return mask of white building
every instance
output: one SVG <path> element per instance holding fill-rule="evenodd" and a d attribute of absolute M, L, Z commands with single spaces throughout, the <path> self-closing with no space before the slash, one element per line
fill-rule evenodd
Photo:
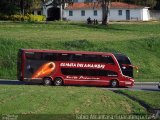
<path fill-rule="evenodd" d="M 63 18 L 72 21 L 86 21 L 89 16 L 93 21 L 93 19 L 97 19 L 98 21 L 102 21 L 102 10 L 101 5 L 95 2 L 93 3 L 84 3 L 85 0 L 73 0 L 75 1 L 73 4 L 67 5 L 64 6 L 64 9 L 62 9 L 62 6 L 54 7 L 53 7 L 51 3 L 53 1 L 51 0 L 47 2 L 45 6 L 43 6 L 43 13 L 47 18 L 49 20 L 58 20 Z M 112 21 L 123 21 L 127 20 L 146 21 L 150 20 L 150 13 L 148 9 L 149 7 L 140 6 L 136 5 L 119 2 L 112 2 L 110 7 L 109 16 L 109 20 Z"/>
<path fill-rule="evenodd" d="M 146 21 L 150 20 L 150 16 L 149 12 L 148 7 L 146 7 L 130 4 L 119 2 L 112 2 L 110 7 L 109 16 L 109 20 L 112 21 L 120 21 L 131 20 L 142 21 Z M 77 2 L 79 3 L 75 3 L 71 5 L 70 5 L 64 9 L 64 13 L 63 18 L 64 16 L 67 20 L 76 21 L 86 21 L 89 16 L 93 21 L 93 19 L 97 19 L 98 21 L 102 21 L 102 9 L 100 4 L 96 3 L 87 3 L 87 4 L 83 2 Z"/>

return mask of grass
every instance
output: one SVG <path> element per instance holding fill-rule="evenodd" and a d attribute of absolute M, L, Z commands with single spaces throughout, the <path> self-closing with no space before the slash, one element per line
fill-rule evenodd
<path fill-rule="evenodd" d="M 126 97 L 120 95 L 108 90 L 103 90 L 99 88 L 89 87 L 74 87 L 70 86 L 62 87 L 48 87 L 42 86 L 28 85 L 18 85 L 12 86 L 8 85 L 4 85 L 0 87 L 0 94 L 1 92 L 0 101 L 0 114 L 8 114 L 29 115 L 49 115 L 54 115 L 58 117 L 63 117 L 63 115 L 87 114 L 134 114 L 139 115 L 143 114 L 147 114 L 147 112 L 142 106 Z"/>
<path fill-rule="evenodd" d="M 135 77 L 136 81 L 160 81 L 160 75 L 159 73 L 160 69 L 160 49 L 159 51 L 160 45 L 160 33 L 159 35 L 160 27 L 160 23 L 158 22 L 131 23 L 129 24 L 122 23 L 118 24 L 112 24 L 108 27 L 99 25 L 95 26 L 90 25 L 86 25 L 83 23 L 58 22 L 48 23 L 49 24 L 41 23 L 18 23 L 10 22 L 8 23 L 4 22 L 0 22 L 0 78 L 16 79 L 16 68 L 17 52 L 19 48 L 23 48 L 46 49 L 71 50 L 93 51 L 114 52 L 119 52 L 123 53 L 127 55 L 131 58 L 132 63 L 140 67 L 139 73 L 135 73 Z"/>
<path fill-rule="evenodd" d="M 124 90 L 122 91 L 121 89 L 121 92 L 133 97 L 144 102 L 146 104 L 150 106 L 150 108 L 155 109 L 159 109 L 160 107 L 160 102 L 158 102 L 160 99 L 160 92 L 156 91 L 158 92 L 149 91 L 145 92 L 147 91 L 134 91 Z"/>

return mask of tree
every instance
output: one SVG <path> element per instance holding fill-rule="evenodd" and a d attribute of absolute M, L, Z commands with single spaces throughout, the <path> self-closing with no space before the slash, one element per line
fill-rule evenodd
<path fill-rule="evenodd" d="M 98 2 L 98 5 L 99 3 L 102 8 L 102 25 L 108 25 L 109 23 L 109 18 L 108 17 L 110 9 L 111 0 L 90 0 L 93 2 Z"/>
<path fill-rule="evenodd" d="M 0 3 L 0 13 L 3 14 L 7 15 L 16 14 L 18 12 L 19 8 L 16 6 L 15 1 L 9 0 L 1 0 Z"/>
<path fill-rule="evenodd" d="M 108 24 L 107 25 L 109 24 L 109 20 L 108 15 L 109 15 L 110 5 L 111 1 L 109 0 L 98 0 L 99 3 L 100 1 L 102 8 L 102 24 L 104 25 Z"/>
<path fill-rule="evenodd" d="M 41 3 L 45 2 L 43 1 L 45 0 L 19 0 L 19 4 L 21 12 L 22 15 L 23 13 L 23 15 L 27 13 L 31 13 L 33 9 L 40 8 L 41 7 Z"/>
<path fill-rule="evenodd" d="M 151 7 L 152 8 L 156 6 L 157 1 L 155 0 L 128 0 L 128 2 L 139 5 Z"/>

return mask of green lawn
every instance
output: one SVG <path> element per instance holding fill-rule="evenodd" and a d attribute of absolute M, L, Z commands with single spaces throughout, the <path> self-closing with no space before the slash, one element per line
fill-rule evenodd
<path fill-rule="evenodd" d="M 16 68 L 17 52 L 19 48 L 27 48 L 44 49 L 73 50 L 92 51 L 115 52 L 120 52 L 125 54 L 130 57 L 133 64 L 139 66 L 140 69 L 138 74 L 135 72 L 135 77 L 136 81 L 160 81 L 160 73 L 159 75 L 160 67 L 160 33 L 159 35 L 160 27 L 160 22 L 155 22 L 133 23 L 127 24 L 123 23 L 117 24 L 110 24 L 109 27 L 98 25 L 99 26 L 85 25 L 84 23 L 56 22 L 45 24 L 47 23 L 26 23 L 0 22 L 0 78 L 16 79 Z"/>
<path fill-rule="evenodd" d="M 124 90 L 122 91 L 121 89 L 121 92 L 133 97 L 139 100 L 144 102 L 144 103 L 148 105 L 152 108 L 155 109 L 159 109 L 160 107 L 160 101 L 159 103 L 160 99 L 160 93 L 158 90 L 157 92 L 149 91 L 145 92 L 147 91 L 134 91 Z"/>
<path fill-rule="evenodd" d="M 0 100 L 0 114 L 9 114 L 28 115 L 32 115 L 36 114 L 37 115 L 39 114 L 44 115 L 48 114 L 49 115 L 62 115 L 58 117 L 63 117 L 63 115 L 86 114 L 136 114 L 140 115 L 142 114 L 146 114 L 147 112 L 144 108 L 137 103 L 125 97 L 108 90 L 103 90 L 99 88 L 89 87 L 74 87 L 70 86 L 56 87 L 34 86 L 36 85 L 16 85 L 12 86 L 8 85 L 4 85 L 0 86 L 0 95 L 1 93 Z"/>

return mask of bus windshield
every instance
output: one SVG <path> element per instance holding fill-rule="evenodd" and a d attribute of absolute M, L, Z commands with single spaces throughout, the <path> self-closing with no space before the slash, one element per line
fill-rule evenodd
<path fill-rule="evenodd" d="M 128 76 L 133 78 L 133 66 L 132 68 L 131 63 L 128 57 L 124 55 L 120 54 L 114 54 L 120 66 L 121 70 L 123 74 L 123 75 Z M 125 66 L 126 65 L 128 66 Z"/>
<path fill-rule="evenodd" d="M 120 65 L 123 64 L 131 64 L 130 60 L 129 59 L 129 58 L 124 55 L 120 54 L 115 54 L 115 56 L 117 60 Z"/>

